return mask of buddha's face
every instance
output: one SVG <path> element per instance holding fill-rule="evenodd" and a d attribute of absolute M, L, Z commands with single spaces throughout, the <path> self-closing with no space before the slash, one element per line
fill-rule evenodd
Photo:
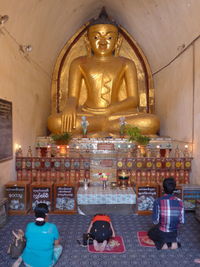
<path fill-rule="evenodd" d="M 94 55 L 101 56 L 107 56 L 112 54 L 115 48 L 116 43 L 118 38 L 118 29 L 114 25 L 108 24 L 99 24 L 91 26 L 90 27 L 88 31 L 88 39 L 90 43 Z"/>

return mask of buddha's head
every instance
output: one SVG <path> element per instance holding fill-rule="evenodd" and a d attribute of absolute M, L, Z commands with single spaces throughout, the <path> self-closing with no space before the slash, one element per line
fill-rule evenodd
<path fill-rule="evenodd" d="M 117 42 L 118 36 L 118 30 L 114 25 L 108 24 L 97 24 L 90 27 L 88 31 L 88 39 L 91 46 L 92 52 L 93 50 L 94 55 L 111 55 L 115 49 L 115 46 Z"/>
<path fill-rule="evenodd" d="M 116 49 L 116 45 L 118 40 L 118 27 L 116 23 L 114 21 L 110 20 L 106 12 L 105 8 L 103 8 L 98 18 L 90 23 L 90 25 L 88 29 L 87 37 L 94 55 L 101 56 L 105 56 L 112 55 L 115 49 Z"/>

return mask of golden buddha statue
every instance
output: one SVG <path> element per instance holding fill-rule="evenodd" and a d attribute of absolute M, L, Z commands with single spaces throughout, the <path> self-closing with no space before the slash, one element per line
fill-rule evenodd
<path fill-rule="evenodd" d="M 124 57 L 116 55 L 121 41 L 116 23 L 110 20 L 104 9 L 97 20 L 92 21 L 87 30 L 87 42 L 88 50 L 91 51 L 90 55 L 78 57 L 72 61 L 69 69 L 68 90 L 68 95 L 65 106 L 62 111 L 51 115 L 48 119 L 48 128 L 53 133 L 72 132 L 73 136 L 80 135 L 82 131 L 81 120 L 82 116 L 86 116 L 88 123 L 88 133 L 92 136 L 119 136 L 119 118 L 125 117 L 126 123 L 130 124 L 139 128 L 143 134 L 155 135 L 159 129 L 159 120 L 156 115 L 152 114 L 138 112 L 138 106 L 139 102 L 138 91 L 137 70 L 133 61 Z M 79 99 L 81 87 L 84 81 L 88 95 L 83 105 L 79 105 Z M 122 82 L 125 84 L 127 97 L 122 100 L 119 99 L 120 89 Z"/>

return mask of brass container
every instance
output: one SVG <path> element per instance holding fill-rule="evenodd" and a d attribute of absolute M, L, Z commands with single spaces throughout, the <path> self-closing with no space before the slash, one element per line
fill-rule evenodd
<path fill-rule="evenodd" d="M 124 172 L 123 172 L 119 174 L 118 178 L 120 189 L 127 189 L 128 186 L 129 174 L 128 174 Z"/>

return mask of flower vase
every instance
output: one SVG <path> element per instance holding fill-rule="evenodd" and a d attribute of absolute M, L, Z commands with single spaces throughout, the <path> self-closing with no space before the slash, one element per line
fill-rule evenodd
<path fill-rule="evenodd" d="M 105 180 L 103 180 L 103 190 L 105 190 L 107 186 L 107 181 Z"/>
<path fill-rule="evenodd" d="M 87 129 L 83 129 L 83 138 L 87 138 Z"/>
<path fill-rule="evenodd" d="M 120 128 L 120 138 L 124 138 L 125 136 L 125 125 L 121 125 Z"/>

